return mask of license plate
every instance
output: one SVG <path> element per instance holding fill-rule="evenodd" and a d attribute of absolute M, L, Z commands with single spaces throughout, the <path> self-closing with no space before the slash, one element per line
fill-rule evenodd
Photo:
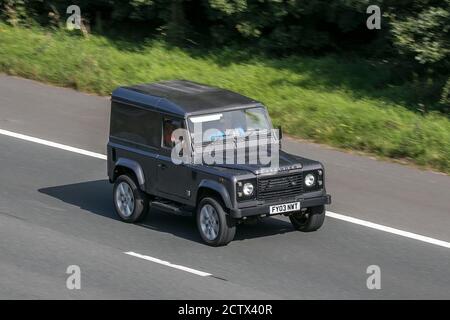
<path fill-rule="evenodd" d="M 288 212 L 293 211 L 299 211 L 300 209 L 300 202 L 292 202 L 294 203 L 289 203 L 276 205 L 270 206 L 269 209 L 270 214 L 276 214 Z"/>

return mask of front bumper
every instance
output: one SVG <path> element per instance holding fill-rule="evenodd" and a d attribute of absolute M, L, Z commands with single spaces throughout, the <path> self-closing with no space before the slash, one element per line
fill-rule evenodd
<path fill-rule="evenodd" d="M 245 217 L 261 215 L 269 215 L 269 207 L 272 205 L 287 203 L 298 201 L 301 203 L 301 208 L 305 208 L 331 204 L 331 195 L 324 195 L 324 196 L 305 198 L 294 200 L 279 201 L 278 203 L 274 203 L 258 205 L 245 208 L 234 209 L 230 209 L 230 216 L 237 219 Z"/>

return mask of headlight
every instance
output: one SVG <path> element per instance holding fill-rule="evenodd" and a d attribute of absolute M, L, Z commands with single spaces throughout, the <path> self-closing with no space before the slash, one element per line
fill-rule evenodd
<path fill-rule="evenodd" d="M 315 185 L 316 181 L 316 179 L 314 175 L 315 174 L 310 173 L 305 176 L 305 184 L 307 187 L 311 187 Z"/>
<path fill-rule="evenodd" d="M 247 196 L 249 196 L 253 194 L 254 188 L 253 184 L 248 182 L 246 183 L 245 183 L 242 190 L 244 195 Z"/>
<path fill-rule="evenodd" d="M 256 179 L 246 179 L 248 180 L 241 181 L 237 181 L 236 186 L 236 192 L 237 200 L 240 201 L 248 201 L 256 198 Z"/>

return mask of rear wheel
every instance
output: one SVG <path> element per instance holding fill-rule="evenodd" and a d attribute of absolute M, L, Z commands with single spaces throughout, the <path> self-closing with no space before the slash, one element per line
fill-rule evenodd
<path fill-rule="evenodd" d="M 221 202 L 214 198 L 210 197 L 206 197 L 201 200 L 197 207 L 196 221 L 199 232 L 202 239 L 206 244 L 213 246 L 222 246 L 227 244 L 233 240 L 236 230 L 236 224 L 234 220 L 226 214 L 222 205 Z"/>
<path fill-rule="evenodd" d="M 302 213 L 302 212 L 295 213 L 289 216 L 290 221 L 296 230 L 304 232 L 310 232 L 318 230 L 323 224 L 325 219 L 325 206 L 318 206 L 314 207 L 308 208 L 306 212 Z"/>
<path fill-rule="evenodd" d="M 137 222 L 142 220 L 148 212 L 148 199 L 146 194 L 140 190 L 134 178 L 128 175 L 121 175 L 116 179 L 113 190 L 113 199 L 115 210 L 120 219 L 126 222 Z"/>

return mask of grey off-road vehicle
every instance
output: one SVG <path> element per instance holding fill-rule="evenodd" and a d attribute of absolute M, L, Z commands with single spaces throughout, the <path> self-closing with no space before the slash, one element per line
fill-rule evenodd
<path fill-rule="evenodd" d="M 181 215 L 194 215 L 200 235 L 204 242 L 213 246 L 227 245 L 234 238 L 236 226 L 245 221 L 255 221 L 268 216 L 281 214 L 288 216 L 294 228 L 304 232 L 315 231 L 322 226 L 325 216 L 325 205 L 331 203 L 331 197 L 326 194 L 323 165 L 319 162 L 286 153 L 278 145 L 277 167 L 259 162 L 219 161 L 209 163 L 202 157 L 196 157 L 199 147 L 207 148 L 231 137 L 232 143 L 227 144 L 223 150 L 233 149 L 231 153 L 233 157 L 243 150 L 244 160 L 249 158 L 249 145 L 245 143 L 256 132 L 262 132 L 271 141 L 280 142 L 281 130 L 273 130 L 267 110 L 260 102 L 230 91 L 182 80 L 176 80 L 117 88 L 112 94 L 111 103 L 110 135 L 107 150 L 108 179 L 114 184 L 113 199 L 116 212 L 123 221 L 134 222 L 141 220 L 151 207 Z M 174 155 L 197 161 L 174 162 Z M 180 130 L 188 134 L 177 138 L 174 133 Z M 201 130 L 200 135 L 193 130 L 200 124 Z M 174 152 L 177 143 L 183 147 Z M 244 143 L 237 143 L 238 138 Z"/>

